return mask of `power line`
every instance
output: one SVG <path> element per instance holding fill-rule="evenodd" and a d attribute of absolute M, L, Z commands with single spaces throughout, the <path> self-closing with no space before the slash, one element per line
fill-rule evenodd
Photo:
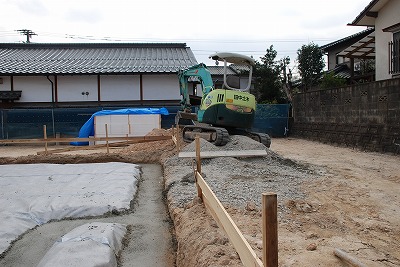
<path fill-rule="evenodd" d="M 100 37 L 101 36 L 85 35 L 80 35 L 74 34 L 62 33 L 40 32 L 41 36 L 56 37 L 68 39 L 82 40 L 97 41 L 125 42 L 134 41 L 143 42 L 147 42 L 151 41 L 156 42 L 164 41 L 165 42 L 169 41 L 176 42 L 194 42 L 229 43 L 236 43 L 240 44 L 251 43 L 268 43 L 273 42 L 280 43 L 278 42 L 289 43 L 294 43 L 309 42 L 311 38 L 280 38 L 274 39 L 242 40 L 228 39 L 222 40 L 206 38 L 191 38 L 179 39 L 147 38 L 126 38 L 106 36 Z M 319 37 L 317 38 L 313 38 L 312 40 L 317 42 L 322 41 L 331 41 L 336 39 L 334 38 L 323 38 Z"/>
<path fill-rule="evenodd" d="M 44 32 L 40 32 L 40 35 L 44 37 L 57 38 L 69 39 L 76 40 L 99 41 L 108 42 L 175 42 L 198 43 L 204 42 L 218 44 L 255 44 L 282 43 L 301 43 L 310 42 L 310 38 L 285 38 L 267 39 L 249 40 L 227 39 L 223 40 L 204 38 L 167 39 L 159 38 L 124 38 L 105 36 L 107 37 L 102 37 L 90 35 L 79 35 L 75 34 Z M 32 36 L 37 34 L 30 30 L 23 29 L 21 30 L 16 30 L 21 34 L 26 36 L 26 43 L 30 43 Z M 323 38 L 319 37 L 317 38 L 311 38 L 312 41 L 317 42 L 325 42 L 329 41 L 336 40 L 335 38 Z M 0 31 L 0 37 L 13 36 L 10 31 Z M 264 53 L 265 51 L 249 51 L 243 51 L 241 52 L 260 53 Z M 287 52 L 292 52 L 290 51 L 284 51 Z"/>

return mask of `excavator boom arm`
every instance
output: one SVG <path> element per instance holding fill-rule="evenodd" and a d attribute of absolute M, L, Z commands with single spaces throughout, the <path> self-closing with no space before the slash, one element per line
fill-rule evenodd
<path fill-rule="evenodd" d="M 210 73 L 205 64 L 201 63 L 193 66 L 183 70 L 179 71 L 178 75 L 180 87 L 180 94 L 182 95 L 181 104 L 183 110 L 190 109 L 191 105 L 190 104 L 188 81 L 189 77 L 197 77 L 202 85 L 202 90 L 203 96 L 206 95 L 214 89 L 212 78 Z"/>

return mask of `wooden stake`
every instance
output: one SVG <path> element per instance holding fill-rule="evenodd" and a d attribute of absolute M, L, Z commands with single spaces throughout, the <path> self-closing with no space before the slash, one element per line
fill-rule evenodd
<path fill-rule="evenodd" d="M 200 139 L 197 135 L 195 139 L 196 151 L 196 161 L 197 165 L 196 168 L 197 172 L 201 175 L 201 166 L 200 149 Z M 199 196 L 202 200 L 202 190 L 200 186 L 199 186 L 197 182 L 197 177 L 196 179 L 197 192 L 198 198 Z"/>
<path fill-rule="evenodd" d="M 56 133 L 56 139 L 59 139 L 60 137 L 60 133 Z M 55 144 L 56 146 L 60 146 L 58 145 L 61 143 L 57 142 Z"/>
<path fill-rule="evenodd" d="M 43 125 L 43 131 L 44 139 L 47 140 L 47 129 L 46 125 Z M 48 144 L 46 140 L 45 145 L 45 154 L 47 154 L 48 148 Z"/>
<path fill-rule="evenodd" d="M 105 128 L 106 138 L 106 142 L 107 154 L 109 154 L 109 148 L 108 133 L 108 128 L 107 124 L 105 124 Z"/>
<path fill-rule="evenodd" d="M 263 230 L 262 228 L 263 236 L 263 261 L 264 267 L 278 267 L 278 248 L 277 211 L 277 195 L 274 193 L 262 193 L 262 212 Z"/>
<path fill-rule="evenodd" d="M 179 125 L 177 125 L 176 132 L 177 147 L 177 151 L 179 154 L 180 150 L 180 136 L 179 138 L 180 134 L 180 130 Z"/>
<path fill-rule="evenodd" d="M 239 256 L 242 262 L 244 267 L 264 267 L 263 264 L 242 234 L 240 230 L 230 216 L 216 196 L 204 179 L 197 171 L 196 176 L 197 182 L 202 190 L 203 198 L 203 202 L 205 206 L 212 216 L 217 223 L 219 227 L 224 230 Z"/>

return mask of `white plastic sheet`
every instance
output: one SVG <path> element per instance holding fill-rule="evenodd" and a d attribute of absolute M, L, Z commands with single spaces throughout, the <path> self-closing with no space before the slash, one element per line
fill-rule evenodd
<path fill-rule="evenodd" d="M 91 164 L 37 164 L 15 165 L 0 165 L 0 253 L 4 252 L 9 246 L 12 241 L 27 230 L 54 219 L 58 220 L 70 217 L 75 218 L 89 216 L 97 216 L 115 210 L 129 209 L 131 201 L 136 193 L 138 179 L 140 175 L 139 165 L 124 163 L 93 163 Z"/>
<path fill-rule="evenodd" d="M 116 256 L 121 248 L 122 246 L 122 240 L 126 232 L 126 225 L 109 223 L 92 222 L 94 223 L 88 223 L 74 229 L 70 232 L 60 238 L 49 250 L 39 263 L 37 267 L 52 267 L 56 266 L 85 267 L 112 267 L 117 266 Z"/>

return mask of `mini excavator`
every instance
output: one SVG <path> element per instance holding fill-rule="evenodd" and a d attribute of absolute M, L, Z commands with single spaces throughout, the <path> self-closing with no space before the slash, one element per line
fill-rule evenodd
<path fill-rule="evenodd" d="M 197 135 L 218 146 L 223 146 L 227 144 L 230 134 L 241 135 L 245 135 L 259 142 L 263 143 L 266 147 L 270 147 L 271 139 L 268 134 L 253 132 L 250 131 L 254 121 L 256 105 L 255 96 L 249 93 L 251 84 L 253 67 L 255 63 L 254 59 L 244 55 L 224 52 L 211 55 L 211 59 L 224 62 L 224 75 L 222 89 L 215 89 L 210 72 L 205 64 L 201 63 L 178 72 L 181 98 L 181 109 L 177 114 L 175 120 L 175 124 L 184 126 L 182 131 L 183 139 L 187 142 L 192 142 Z M 246 88 L 235 88 L 230 86 L 227 81 L 227 73 L 228 63 L 248 66 L 248 83 Z M 202 95 L 201 100 L 196 102 L 196 96 L 189 95 L 189 81 L 196 81 L 201 85 Z M 192 105 L 198 104 L 198 108 L 196 113 L 192 113 Z"/>

